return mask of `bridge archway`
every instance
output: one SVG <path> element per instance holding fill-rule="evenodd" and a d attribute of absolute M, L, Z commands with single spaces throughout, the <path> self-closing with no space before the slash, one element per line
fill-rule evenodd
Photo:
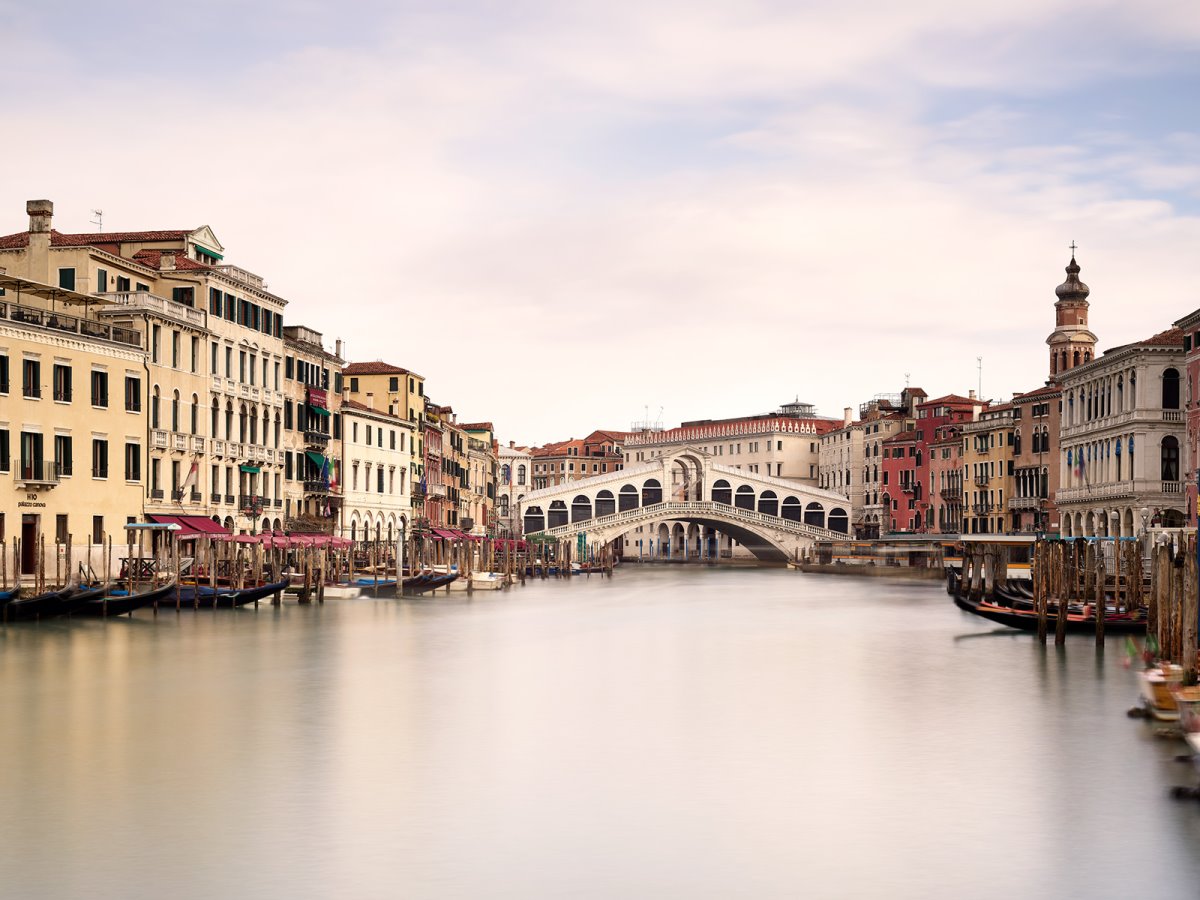
<path fill-rule="evenodd" d="M 555 500 L 550 505 L 548 512 L 548 518 L 547 527 L 552 528 L 568 524 L 568 512 L 565 501 L 561 500 Z"/>
<path fill-rule="evenodd" d="M 677 521 L 672 527 L 671 532 L 671 550 L 670 554 L 673 559 L 682 559 L 686 558 L 685 534 L 684 525 Z"/>
<path fill-rule="evenodd" d="M 781 511 L 781 517 L 787 520 L 798 522 L 802 520 L 802 505 L 800 500 L 794 496 L 787 496 L 783 501 Z"/>
<path fill-rule="evenodd" d="M 814 502 L 810 502 L 805 508 L 804 519 L 803 521 L 807 524 L 819 527 L 825 527 L 825 512 L 824 508 L 821 504 Z"/>
<path fill-rule="evenodd" d="M 704 500 L 704 482 L 705 458 L 702 454 L 686 451 L 682 451 L 665 458 L 669 469 L 671 499 L 683 500 Z"/>
<path fill-rule="evenodd" d="M 602 490 L 598 492 L 595 501 L 595 516 L 598 518 L 616 513 L 616 501 L 611 491 L 607 490 Z"/>
<path fill-rule="evenodd" d="M 773 490 L 766 490 L 759 495 L 758 504 L 758 511 L 765 514 L 777 517 L 779 504 L 777 496 Z"/>
<path fill-rule="evenodd" d="M 712 502 L 721 503 L 727 505 L 732 505 L 732 489 L 729 481 L 723 479 L 719 479 L 713 482 L 712 491 Z"/>
<path fill-rule="evenodd" d="M 619 511 L 624 511 L 635 509 L 639 506 L 639 491 L 633 484 L 625 484 L 620 489 L 618 495 L 618 507 Z"/>
<path fill-rule="evenodd" d="M 748 485 L 743 484 L 738 487 L 735 493 L 734 504 L 738 508 L 750 510 L 754 510 L 755 506 L 755 495 L 754 488 Z"/>
<path fill-rule="evenodd" d="M 647 506 L 663 502 L 663 492 L 661 483 L 656 478 L 650 478 L 643 483 L 641 494 L 641 506 Z"/>
<path fill-rule="evenodd" d="M 590 499 L 584 495 L 578 495 L 572 500 L 571 511 L 571 522 L 574 523 L 586 521 L 592 518 L 592 504 Z"/>
<path fill-rule="evenodd" d="M 849 530 L 849 518 L 847 512 L 838 506 L 829 511 L 827 528 L 831 531 L 847 534 Z"/>

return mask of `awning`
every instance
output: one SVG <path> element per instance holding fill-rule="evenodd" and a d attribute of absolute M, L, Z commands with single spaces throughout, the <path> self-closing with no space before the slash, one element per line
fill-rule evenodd
<path fill-rule="evenodd" d="M 260 467 L 252 465 L 243 464 L 239 466 L 240 472 L 251 474 L 260 474 Z"/>
<path fill-rule="evenodd" d="M 330 413 L 328 410 L 310 403 L 309 406 L 310 411 L 322 417 L 329 417 Z"/>
<path fill-rule="evenodd" d="M 437 528 L 432 528 L 431 530 L 436 537 L 440 539 L 453 540 L 457 539 L 456 533 L 452 530 Z"/>
<path fill-rule="evenodd" d="M 314 451 L 305 451 L 307 457 L 317 466 L 319 470 L 323 471 L 328 459 L 321 454 Z"/>
<path fill-rule="evenodd" d="M 194 537 L 198 535 L 217 535 L 228 536 L 230 532 L 219 524 L 204 516 L 178 516 L 153 514 L 148 516 L 151 521 L 161 524 L 175 524 L 180 526 L 180 530 L 176 533 L 178 537 L 184 538 Z"/>

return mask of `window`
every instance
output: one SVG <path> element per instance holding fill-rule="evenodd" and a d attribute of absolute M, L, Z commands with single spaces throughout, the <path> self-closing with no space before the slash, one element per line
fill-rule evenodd
<path fill-rule="evenodd" d="M 154 386 L 150 400 L 151 406 L 150 410 L 151 424 L 151 428 L 158 429 L 160 426 L 160 395 L 158 386 Z"/>
<path fill-rule="evenodd" d="M 215 375 L 219 374 L 219 350 L 217 342 L 213 342 L 211 345 L 211 374 Z"/>
<path fill-rule="evenodd" d="M 34 399 L 41 398 L 40 369 L 40 361 L 26 358 L 23 362 L 22 373 L 23 381 L 22 388 L 24 397 Z"/>
<path fill-rule="evenodd" d="M 379 466 L 376 471 L 377 473 L 377 491 L 382 494 L 384 491 L 384 472 L 382 466 Z"/>
<path fill-rule="evenodd" d="M 67 435 L 56 435 L 54 441 L 56 473 L 61 476 L 71 476 L 73 467 L 72 452 L 72 438 Z"/>
<path fill-rule="evenodd" d="M 95 438 L 92 442 L 92 473 L 93 477 L 102 479 L 108 477 L 108 442 L 104 439 Z"/>
<path fill-rule="evenodd" d="M 6 472 L 10 470 L 10 435 L 8 429 L 0 429 L 0 471 Z"/>
<path fill-rule="evenodd" d="M 118 276 L 116 278 L 116 292 L 129 292 L 131 283 L 129 278 L 125 276 Z"/>
<path fill-rule="evenodd" d="M 99 407 L 106 408 L 108 405 L 108 376 L 107 372 L 99 370 L 93 370 L 91 373 L 91 403 L 93 407 Z"/>
<path fill-rule="evenodd" d="M 359 389 L 359 379 L 356 377 L 351 377 L 350 380 L 350 389 L 349 387 L 351 393 L 357 393 Z"/>
<path fill-rule="evenodd" d="M 179 368 L 180 344 L 180 333 L 173 330 L 171 334 L 171 368 Z"/>
<path fill-rule="evenodd" d="M 290 356 L 285 359 L 285 378 L 289 380 L 294 380 L 295 374 L 295 358 Z"/>
<path fill-rule="evenodd" d="M 102 269 L 97 269 L 96 280 L 96 290 L 100 293 L 107 292 L 108 288 L 108 274 L 106 270 Z"/>
<path fill-rule="evenodd" d="M 225 378 L 232 378 L 232 347 L 225 347 Z"/>
<path fill-rule="evenodd" d="M 393 376 L 389 378 L 389 392 L 398 392 L 399 388 L 399 380 L 397 376 Z"/>
<path fill-rule="evenodd" d="M 390 430 L 390 449 L 395 450 L 396 448 L 396 434 L 395 430 Z"/>
<path fill-rule="evenodd" d="M 140 445 L 136 443 L 125 443 L 125 481 L 141 481 L 141 460 Z"/>
<path fill-rule="evenodd" d="M 9 359 L 7 355 L 0 355 L 0 393 L 5 394 L 9 393 L 10 385 Z"/>
<path fill-rule="evenodd" d="M 93 544 L 104 545 L 104 516 L 93 515 L 92 520 L 92 533 L 91 540 Z"/>
<path fill-rule="evenodd" d="M 68 290 L 75 290 L 75 270 L 72 266 L 71 268 L 60 268 L 58 271 L 58 277 L 59 287 Z"/>
<path fill-rule="evenodd" d="M 160 350 L 161 326 L 157 324 L 152 326 L 151 335 L 151 356 L 152 362 L 158 363 L 160 359 Z"/>
<path fill-rule="evenodd" d="M 72 398 L 72 371 L 70 366 L 66 364 L 56 363 L 53 366 L 53 384 L 54 400 L 61 402 L 70 402 Z"/>
<path fill-rule="evenodd" d="M 125 375 L 125 410 L 131 412 L 140 412 L 141 408 L 140 395 L 140 377 Z"/>
<path fill-rule="evenodd" d="M 1176 437 L 1169 435 L 1163 438 L 1161 446 L 1161 477 L 1162 481 L 1174 482 L 1179 480 L 1179 443 Z"/>
<path fill-rule="evenodd" d="M 56 514 L 56 542 L 59 544 L 65 544 L 69 542 L 68 519 L 67 514 Z"/>
<path fill-rule="evenodd" d="M 192 336 L 191 341 L 190 367 L 191 373 L 197 373 L 199 365 L 199 347 L 200 345 L 198 337 Z"/>

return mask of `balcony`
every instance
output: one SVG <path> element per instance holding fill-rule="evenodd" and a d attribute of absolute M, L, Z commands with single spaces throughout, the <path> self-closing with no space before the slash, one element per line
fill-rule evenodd
<path fill-rule="evenodd" d="M 168 445 L 168 432 L 156 429 L 151 431 L 151 436 L 150 445 L 152 449 L 166 449 Z"/>
<path fill-rule="evenodd" d="M 173 451 L 186 452 L 188 448 L 189 443 L 187 435 L 179 433 L 171 433 L 171 448 Z"/>
<path fill-rule="evenodd" d="M 164 497 L 164 493 L 162 489 L 157 488 L 153 488 L 150 492 L 150 496 L 152 500 L 162 500 Z"/>
<path fill-rule="evenodd" d="M 1162 417 L 1164 422 L 1183 422 L 1183 414 L 1181 410 L 1162 410 Z"/>
<path fill-rule="evenodd" d="M 943 488 L 939 493 L 941 498 L 945 501 L 950 502 L 954 502 L 961 501 L 962 497 L 962 492 L 960 487 Z"/>
<path fill-rule="evenodd" d="M 221 392 L 224 388 L 224 382 L 221 376 L 215 374 L 211 376 L 211 389 L 216 392 Z"/>
<path fill-rule="evenodd" d="M 281 498 L 275 498 L 273 502 L 274 508 L 279 509 L 283 507 L 283 502 Z"/>
<path fill-rule="evenodd" d="M 201 492 L 198 490 L 192 490 L 190 493 L 190 502 L 197 503 L 201 502 L 202 496 Z"/>
<path fill-rule="evenodd" d="M 991 478 L 987 475 L 983 474 L 979 474 L 974 476 L 974 483 L 978 486 L 986 486 L 989 482 Z"/>
<path fill-rule="evenodd" d="M 317 480 L 305 480 L 303 483 L 303 489 L 305 494 L 314 494 L 325 495 L 330 493 L 330 489 L 327 482 L 319 479 Z"/>
<path fill-rule="evenodd" d="M 224 500 L 225 505 L 233 505 L 235 501 L 235 497 L 232 495 L 225 495 Z"/>
<path fill-rule="evenodd" d="M 193 452 L 202 454 L 205 450 L 205 438 L 201 436 L 192 436 L 192 440 L 191 443 Z"/>
<path fill-rule="evenodd" d="M 36 491 L 53 488 L 59 483 L 60 467 L 59 463 L 39 459 L 29 460 L 22 459 L 19 463 L 15 476 L 15 485 L 19 489 Z M 69 471 L 62 474 L 70 474 Z"/>
<path fill-rule="evenodd" d="M 222 500 L 222 494 L 219 492 L 213 492 L 210 496 L 211 503 L 216 504 L 220 504 Z"/>
<path fill-rule="evenodd" d="M 330 436 L 318 431 L 304 431 L 304 440 L 307 447 L 320 450 L 325 448 L 328 444 L 330 440 Z"/>
<path fill-rule="evenodd" d="M 984 502 L 973 504 L 971 508 L 975 515 L 986 515 L 999 510 L 992 503 Z"/>
<path fill-rule="evenodd" d="M 1008 501 L 1008 506 L 1010 510 L 1035 510 L 1040 508 L 1047 501 L 1043 499 L 1035 497 L 1010 497 Z"/>
<path fill-rule="evenodd" d="M 141 335 L 135 330 L 110 325 L 95 320 L 75 317 L 56 312 L 30 308 L 10 303 L 0 302 L 0 319 L 37 328 L 43 328 L 62 333 L 74 334 L 87 338 L 94 338 L 141 349 L 142 345 Z"/>
<path fill-rule="evenodd" d="M 266 504 L 266 498 L 260 495 L 239 495 L 238 502 L 238 506 L 242 513 L 247 514 L 260 514 Z"/>
<path fill-rule="evenodd" d="M 225 441 L 213 440 L 212 445 L 212 454 L 219 457 L 224 457 L 226 450 L 226 446 Z"/>
<path fill-rule="evenodd" d="M 909 481 L 901 481 L 898 486 L 901 492 L 906 493 L 913 493 L 915 489 L 915 482 Z"/>
<path fill-rule="evenodd" d="M 184 491 L 180 489 L 173 489 L 171 493 L 171 498 L 173 502 L 181 502 L 184 498 Z"/>
<path fill-rule="evenodd" d="M 117 292 L 97 293 L 93 295 L 107 301 L 116 306 L 124 307 L 126 311 L 152 311 L 156 313 L 199 328 L 207 327 L 207 315 L 206 311 L 155 295 L 147 291 L 130 291 L 126 292 Z"/>
<path fill-rule="evenodd" d="M 1186 482 L 1143 479 L 1094 484 L 1090 486 L 1062 489 L 1056 492 L 1055 498 L 1057 503 L 1072 502 L 1087 502 L 1119 498 L 1125 498 L 1150 503 L 1156 495 L 1179 496 L 1186 491 Z"/>

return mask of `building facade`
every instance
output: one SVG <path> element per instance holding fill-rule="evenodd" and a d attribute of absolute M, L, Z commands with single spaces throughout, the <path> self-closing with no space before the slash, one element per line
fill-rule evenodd
<path fill-rule="evenodd" d="M 415 426 L 406 419 L 372 408 L 353 400 L 344 400 L 341 411 L 342 428 L 341 457 L 343 464 L 341 535 L 356 541 L 379 541 L 391 546 L 399 540 L 402 532 L 407 533 L 411 519 L 409 463 Z"/>
<path fill-rule="evenodd" d="M 285 399 L 283 421 L 284 464 L 282 497 L 286 529 L 290 531 L 332 534 L 337 532 L 342 500 L 341 429 L 342 382 L 340 345 L 331 353 L 324 349 L 321 332 L 302 326 L 288 326 L 283 329 L 285 355 L 283 381 Z"/>
<path fill-rule="evenodd" d="M 963 533 L 978 534 L 1002 534 L 1009 530 L 1010 516 L 1006 502 L 1013 494 L 1015 435 L 1014 407 L 1011 403 L 991 406 L 981 411 L 976 421 L 962 424 Z"/>

